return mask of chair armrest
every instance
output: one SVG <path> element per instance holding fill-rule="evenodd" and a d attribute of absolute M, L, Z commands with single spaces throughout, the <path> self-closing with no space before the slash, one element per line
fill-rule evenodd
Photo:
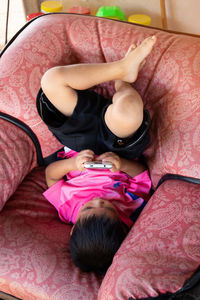
<path fill-rule="evenodd" d="M 126 239 L 115 256 L 112 264 L 103 280 L 99 293 L 98 300 L 109 299 L 129 299 L 130 296 L 136 299 L 151 297 L 155 297 L 159 294 L 170 292 L 174 293 L 182 288 L 184 284 L 192 275 L 198 267 L 200 263 L 200 215 L 199 211 L 200 205 L 199 201 L 200 195 L 199 185 L 175 180 L 171 180 L 163 183 L 151 198 L 139 217 Z"/>
<path fill-rule="evenodd" d="M 7 121 L 0 119 L 0 209 L 1 211 L 6 202 L 15 191 L 26 175 L 37 165 L 36 152 L 33 143 L 27 134 L 16 126 Z"/>

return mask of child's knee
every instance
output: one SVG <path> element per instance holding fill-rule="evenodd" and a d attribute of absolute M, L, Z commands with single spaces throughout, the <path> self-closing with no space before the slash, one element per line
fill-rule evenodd
<path fill-rule="evenodd" d="M 135 99 L 132 94 L 128 94 L 121 97 L 115 102 L 113 106 L 114 106 L 115 115 L 120 121 L 121 119 L 121 123 L 124 122 L 131 127 L 139 127 L 141 124 L 143 120 L 143 105 L 142 101 Z"/>
<path fill-rule="evenodd" d="M 44 74 L 42 77 L 41 82 L 41 86 L 43 90 L 50 89 L 55 86 L 55 83 L 57 83 L 61 81 L 62 75 L 62 67 L 53 67 L 55 68 L 48 69 Z"/>

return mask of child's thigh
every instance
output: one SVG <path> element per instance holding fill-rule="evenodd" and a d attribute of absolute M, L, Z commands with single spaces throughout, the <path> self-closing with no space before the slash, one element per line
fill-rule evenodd
<path fill-rule="evenodd" d="M 107 109 L 105 115 L 105 122 L 108 127 L 111 131 L 113 133 L 117 136 L 123 138 L 129 137 L 135 133 L 142 123 L 143 119 L 143 102 L 140 96 L 136 90 L 131 87 L 131 88 L 120 90 L 114 94 L 113 98 L 112 103 Z"/>
<path fill-rule="evenodd" d="M 61 79 L 62 73 L 61 73 L 59 68 L 52 68 L 47 71 L 42 78 L 41 82 L 41 86 L 45 94 L 51 103 L 64 115 L 68 117 L 71 116 L 77 103 L 77 94 L 76 90 L 75 90 L 69 86 L 63 84 Z"/>

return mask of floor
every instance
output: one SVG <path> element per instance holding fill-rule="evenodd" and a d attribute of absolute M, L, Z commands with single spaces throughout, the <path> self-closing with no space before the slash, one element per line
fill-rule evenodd
<path fill-rule="evenodd" d="M 26 23 L 26 19 L 24 11 L 23 4 L 22 0 L 10 0 L 9 18 L 8 35 L 7 40 L 9 41 L 14 34 Z M 5 44 L 6 23 L 7 5 L 8 0 L 0 0 L 1 4 L 0 11 L 0 30 L 1 28 L 0 35 L 0 48 L 2 48 Z"/>

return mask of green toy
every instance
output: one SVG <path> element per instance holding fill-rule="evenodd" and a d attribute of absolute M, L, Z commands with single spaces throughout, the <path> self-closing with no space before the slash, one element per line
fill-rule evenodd
<path fill-rule="evenodd" d="M 126 21 L 126 19 L 125 15 L 119 6 L 101 6 L 98 10 L 96 16 L 101 17 L 114 19 L 119 20 Z"/>

